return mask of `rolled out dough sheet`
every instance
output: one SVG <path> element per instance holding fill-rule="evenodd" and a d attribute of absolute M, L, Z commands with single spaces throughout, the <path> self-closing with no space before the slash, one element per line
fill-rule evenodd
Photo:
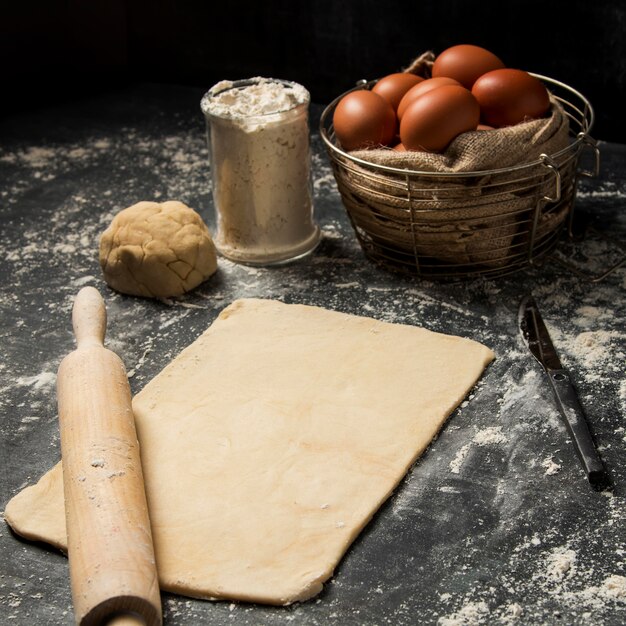
<path fill-rule="evenodd" d="M 236 301 L 222 312 L 215 322 L 146 386 L 133 400 L 161 588 L 193 597 L 287 604 L 317 595 L 354 539 L 431 441 L 449 415 L 465 397 L 494 355 L 488 348 L 471 340 L 303 305 L 288 305 L 272 300 L 249 299 Z M 15 496 L 6 507 L 5 518 L 18 534 L 63 548 L 66 542 L 61 464 Z"/>

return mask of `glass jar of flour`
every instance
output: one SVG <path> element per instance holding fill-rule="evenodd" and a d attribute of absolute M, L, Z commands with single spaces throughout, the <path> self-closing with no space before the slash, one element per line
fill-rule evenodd
<path fill-rule="evenodd" d="M 216 247 L 223 256 L 233 261 L 253 265 L 269 265 L 282 263 L 305 255 L 315 248 L 321 236 L 313 217 L 308 115 L 310 96 L 308 91 L 299 84 L 279 79 L 254 78 L 237 81 L 223 81 L 213 86 L 202 99 L 201 108 L 207 121 L 207 138 L 210 154 L 214 201 L 217 217 Z"/>

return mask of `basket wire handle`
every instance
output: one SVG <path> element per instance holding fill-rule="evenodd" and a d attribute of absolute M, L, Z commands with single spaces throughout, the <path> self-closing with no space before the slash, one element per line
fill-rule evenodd
<path fill-rule="evenodd" d="M 560 265 L 579 277 L 587 281 L 594 283 L 600 282 L 619 268 L 626 264 L 626 255 L 624 255 L 614 264 L 602 270 L 595 275 L 581 270 L 572 263 L 560 257 L 553 253 L 546 258 Z M 589 148 L 593 151 L 594 157 L 593 169 L 581 169 L 577 171 L 578 176 L 591 177 L 595 177 L 599 175 L 600 169 L 600 151 L 596 141 L 586 133 L 582 132 L 577 135 L 582 144 L 582 149 Z M 604 240 L 613 244 L 617 247 L 623 249 L 623 245 L 617 242 L 605 234 L 598 231 L 593 226 L 589 225 L 586 227 L 582 235 L 576 236 L 573 231 L 573 225 L 574 209 L 570 210 L 570 216 L 568 228 L 568 238 L 572 241 L 583 241 L 590 233 L 594 233 Z"/>
<path fill-rule="evenodd" d="M 534 211 L 532 224 L 530 229 L 530 233 L 528 251 L 528 260 L 530 265 L 541 265 L 543 261 L 535 259 L 533 255 L 535 247 L 535 240 L 542 211 L 546 203 L 556 203 L 560 201 L 562 192 L 561 175 L 557 164 L 549 155 L 542 153 L 539 158 L 543 166 L 549 170 L 555 177 L 555 181 L 554 196 L 544 195 L 541 202 L 538 203 Z"/>
<path fill-rule="evenodd" d="M 561 190 L 562 186 L 561 181 L 561 176 L 558 165 L 549 155 L 543 153 L 539 156 L 543 166 L 551 170 L 555 177 L 555 189 L 553 198 L 547 195 L 543 195 L 543 200 L 550 203 L 555 203 L 561 201 Z"/>
<path fill-rule="evenodd" d="M 578 171 L 578 175 L 586 177 L 597 177 L 600 172 L 600 151 L 596 141 L 584 132 L 580 132 L 576 137 L 581 141 L 583 145 L 582 149 L 588 147 L 592 149 L 594 154 L 594 162 L 593 169 L 582 169 Z"/>

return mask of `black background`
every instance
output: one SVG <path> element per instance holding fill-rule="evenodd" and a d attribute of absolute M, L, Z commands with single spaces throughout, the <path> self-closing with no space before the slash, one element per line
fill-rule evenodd
<path fill-rule="evenodd" d="M 1 107 L 5 113 L 69 98 L 131 82 L 175 83 L 208 87 L 219 80 L 263 75 L 295 80 L 310 88 L 314 102 L 327 103 L 361 78 L 371 79 L 401 69 L 423 50 L 439 51 L 458 43 L 474 43 L 494 51 L 506 64 L 553 77 L 579 90 L 591 101 L 597 115 L 593 136 L 607 141 L 626 142 L 626 123 L 622 109 L 626 94 L 626 2 L 622 0 L 570 0 L 566 2 L 485 0 L 481 2 L 453 0 L 403 2 L 399 0 L 330 0 L 253 2 L 232 0 L 181 1 L 169 0 L 41 0 L 37 2 L 3 2 L 0 17 L 0 48 L 5 86 Z"/>

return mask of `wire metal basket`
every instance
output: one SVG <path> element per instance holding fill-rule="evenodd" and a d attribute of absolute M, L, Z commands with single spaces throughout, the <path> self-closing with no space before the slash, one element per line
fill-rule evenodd
<path fill-rule="evenodd" d="M 337 142 L 332 124 L 334 109 L 345 93 L 328 105 L 321 116 L 320 132 L 329 154 L 340 194 L 359 242 L 366 256 L 386 268 L 431 279 L 461 279 L 479 276 L 495 277 L 505 275 L 542 262 L 555 247 L 562 232 L 571 221 L 578 176 L 596 176 L 599 168 L 599 150 L 589 133 L 595 119 L 592 106 L 582 94 L 565 84 L 537 74 L 532 74 L 544 82 L 554 97 L 562 106 L 569 123 L 569 146 L 553 154 L 543 154 L 536 160 L 505 168 L 456 173 L 409 170 L 372 163 L 343 151 Z M 593 151 L 595 165 L 590 169 L 581 169 L 581 155 L 587 147 Z M 372 86 L 376 81 L 359 83 L 355 89 Z"/>

